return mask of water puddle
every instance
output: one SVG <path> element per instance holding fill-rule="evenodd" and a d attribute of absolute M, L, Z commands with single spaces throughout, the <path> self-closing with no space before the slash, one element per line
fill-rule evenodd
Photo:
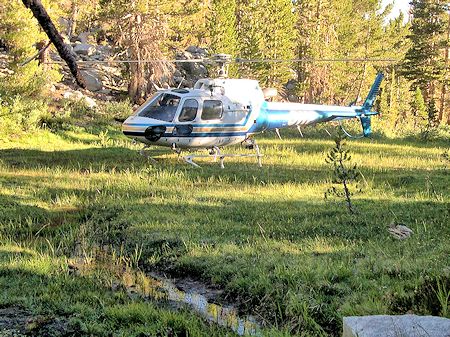
<path fill-rule="evenodd" d="M 250 315 L 244 316 L 239 316 L 236 308 L 231 304 L 217 304 L 213 301 L 222 294 L 223 290 L 213 289 L 200 282 L 188 278 L 180 279 L 173 281 L 164 276 L 157 274 L 133 270 L 126 267 L 121 274 L 120 278 L 111 284 L 111 290 L 116 291 L 120 287 L 124 287 L 131 298 L 137 297 L 142 298 L 151 298 L 157 301 L 162 300 L 167 301 L 177 309 L 185 305 L 210 322 L 229 329 L 240 335 L 262 336 L 262 324 L 257 321 L 255 317 Z M 76 259 L 70 259 L 69 266 L 72 272 L 83 275 L 84 273 L 88 273 L 93 266 L 84 259 L 78 258 Z"/>
<path fill-rule="evenodd" d="M 196 312 L 205 318 L 209 321 L 224 327 L 229 328 L 239 335 L 247 335 L 258 336 L 262 335 L 260 326 L 253 316 L 240 317 L 233 306 L 223 306 L 210 302 L 205 295 L 199 293 L 194 290 L 190 290 L 182 291 L 171 281 L 158 275 L 145 275 L 145 286 L 140 289 L 145 295 L 158 300 L 162 299 L 175 302 L 175 303 L 187 305 Z"/>

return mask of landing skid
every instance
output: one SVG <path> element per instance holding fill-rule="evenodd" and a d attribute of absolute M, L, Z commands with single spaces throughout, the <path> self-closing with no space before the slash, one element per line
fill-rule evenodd
<path fill-rule="evenodd" d="M 209 154 L 205 155 L 201 155 L 193 154 L 181 157 L 185 162 L 195 167 L 199 167 L 201 166 L 194 162 L 194 158 L 212 158 L 215 163 L 219 158 L 219 164 L 222 169 L 224 168 L 224 161 L 226 157 L 257 157 L 257 162 L 259 167 L 262 167 L 262 163 L 261 158 L 263 156 L 260 152 L 259 148 L 255 141 L 249 139 L 243 142 L 243 143 L 247 149 L 254 149 L 256 153 L 254 154 L 226 154 L 222 153 L 219 147 L 215 146 L 209 149 Z M 152 157 L 151 157 L 147 150 L 151 146 L 145 145 L 139 152 L 142 156 L 149 160 L 154 164 L 158 162 Z M 179 158 L 181 154 L 181 149 L 175 146 L 171 146 L 173 151 L 178 154 Z"/>
<path fill-rule="evenodd" d="M 215 146 L 210 150 L 210 154 L 206 155 L 194 155 L 196 154 L 184 156 L 183 159 L 189 164 L 195 167 L 199 167 L 201 166 L 194 162 L 194 158 L 212 158 L 215 163 L 219 157 L 220 168 L 224 169 L 224 161 L 226 157 L 257 157 L 257 162 L 259 167 L 262 167 L 261 157 L 264 156 L 260 153 L 258 145 L 254 141 L 250 141 L 245 146 L 250 149 L 255 149 L 256 154 L 223 154 L 217 146 Z"/>

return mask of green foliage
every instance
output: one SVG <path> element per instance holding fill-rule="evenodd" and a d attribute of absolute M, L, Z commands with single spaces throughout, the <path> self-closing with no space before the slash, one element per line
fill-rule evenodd
<path fill-rule="evenodd" d="M 450 165 L 450 150 L 446 150 L 448 151 L 444 151 L 441 155 L 442 160 L 446 165 Z"/>
<path fill-rule="evenodd" d="M 42 118 L 47 112 L 47 96 L 52 82 L 61 79 L 58 70 L 49 68 L 45 69 L 35 61 L 30 62 L 23 66 L 19 64 L 36 52 L 34 44 L 39 41 L 45 40 L 46 36 L 40 29 L 31 12 L 19 1 L 10 1 L 0 3 L 0 30 L 6 33 L 1 37 L 8 49 L 8 53 L 12 58 L 9 68 L 14 72 L 2 78 L 0 82 L 0 103 L 1 107 L 0 122 L 2 135 L 13 134 L 32 130 L 38 127 Z"/>
<path fill-rule="evenodd" d="M 24 66 L 13 66 L 14 74 L 4 77 L 0 84 L 0 94 L 9 97 L 19 95 L 24 96 L 29 98 L 40 99 L 44 97 L 48 94 L 51 83 L 61 79 L 61 75 L 55 70 L 45 69 L 41 66 L 39 66 L 37 61 L 33 61 Z"/>
<path fill-rule="evenodd" d="M 389 5 L 384 11 L 380 11 L 380 1 L 357 2 L 349 0 L 330 2 L 317 0 L 311 1 L 296 1 L 297 28 L 298 34 L 296 56 L 300 58 L 327 59 L 382 58 L 400 58 L 405 50 L 405 37 L 408 28 L 401 17 L 386 24 L 386 17 L 391 9 Z M 295 65 L 295 70 L 297 74 L 297 94 L 301 100 L 309 103 L 348 104 L 364 97 L 376 72 L 384 68 L 384 63 L 343 62 L 302 62 Z"/>
<path fill-rule="evenodd" d="M 125 119 L 129 117 L 133 112 L 131 102 L 128 100 L 123 100 L 119 101 L 112 101 L 103 103 L 99 105 L 97 110 L 102 114 L 112 119 Z"/>
<path fill-rule="evenodd" d="M 413 18 L 411 26 L 411 34 L 408 36 L 411 41 L 411 46 L 406 54 L 402 72 L 406 78 L 412 81 L 412 89 L 419 87 L 423 93 L 425 102 L 427 104 L 429 113 L 431 105 L 435 106 L 435 102 L 430 102 L 435 99 L 439 85 L 444 85 L 449 70 L 446 64 L 445 54 L 441 50 L 449 47 L 448 36 L 447 30 L 450 29 L 450 24 L 447 13 L 448 2 L 440 0 L 414 0 L 411 2 Z M 446 98 L 441 95 L 441 104 L 442 100 Z M 437 119 L 437 124 L 441 121 Z M 428 120 L 431 121 L 429 116 Z"/>
<path fill-rule="evenodd" d="M 173 51 L 177 49 L 185 50 L 189 45 L 200 46 L 207 45 L 207 37 L 210 36 L 208 32 L 208 18 L 211 14 L 208 9 L 209 1 L 195 0 L 182 0 L 176 1 L 162 2 L 159 6 L 162 12 L 166 14 L 168 22 L 168 36 L 164 43 L 164 44 L 169 51 Z"/>
<path fill-rule="evenodd" d="M 211 15 L 208 20 L 208 31 L 210 38 L 210 53 L 224 53 L 229 54 L 236 58 L 237 54 L 237 46 L 236 23 L 236 1 L 218 0 L 212 0 L 210 11 Z"/>
<path fill-rule="evenodd" d="M 436 103 L 434 99 L 431 99 L 428 103 L 427 110 L 428 124 L 429 128 L 434 128 L 438 125 L 439 121 L 437 120 L 438 112 L 436 107 Z"/>
<path fill-rule="evenodd" d="M 72 126 L 73 119 L 71 118 L 72 110 L 68 102 L 64 102 L 60 109 L 56 109 L 55 111 L 49 111 L 41 117 L 41 123 L 42 127 L 47 128 L 52 131 L 55 132 L 63 130 L 71 130 Z"/>
<path fill-rule="evenodd" d="M 414 94 L 414 99 L 411 103 L 411 112 L 414 117 L 415 121 L 415 125 L 419 127 L 423 130 L 428 124 L 428 114 L 426 105 L 422 95 L 422 93 L 419 87 L 417 87 Z"/>
<path fill-rule="evenodd" d="M 216 54 L 223 53 L 231 55 L 233 57 L 238 57 L 237 31 L 236 28 L 236 13 L 237 7 L 236 0 L 212 0 L 210 7 L 210 15 L 208 19 L 208 33 L 210 37 L 209 46 L 209 50 L 210 54 Z M 239 75 L 235 65 L 231 65 L 229 72 L 229 77 L 235 77 Z"/>
<path fill-rule="evenodd" d="M 293 59 L 294 55 L 296 34 L 295 27 L 295 18 L 293 12 L 293 5 L 291 1 L 285 0 L 267 0 L 260 2 L 251 0 L 240 3 L 238 7 L 238 37 L 240 53 L 240 57 L 247 59 Z M 290 69 L 291 65 L 287 62 L 279 63 L 268 63 L 263 62 L 240 66 L 240 70 L 242 76 L 256 77 L 263 87 L 275 87 L 280 89 L 292 76 Z"/>
<path fill-rule="evenodd" d="M 333 196 L 345 199 L 347 207 L 350 213 L 356 213 L 352 204 L 351 197 L 353 194 L 350 190 L 349 184 L 359 181 L 360 174 L 356 164 L 351 164 L 351 158 L 350 151 L 346 148 L 345 143 L 346 138 L 344 132 L 338 127 L 335 139 L 335 145 L 328 154 L 325 161 L 333 166 L 333 177 L 332 184 L 342 185 L 342 191 L 335 187 L 334 185 L 325 192 L 325 199 L 331 196 Z"/>
<path fill-rule="evenodd" d="M 22 97 L 20 94 L 6 99 L 0 96 L 0 104 L 1 108 L 0 119 L 0 129 L 3 136 L 8 135 L 19 134 L 23 131 L 30 131 L 35 129 L 40 125 L 41 119 L 47 114 L 47 104 L 42 100 L 31 99 L 27 97 Z"/>
<path fill-rule="evenodd" d="M 45 38 L 45 34 L 39 31 L 37 23 L 34 19 L 32 13 L 19 1 L 2 1 L 0 4 L 0 31 L 2 31 L 2 39 L 8 46 L 16 61 L 25 59 L 28 56 L 32 55 L 36 51 L 33 47 L 34 43 Z"/>
<path fill-rule="evenodd" d="M 438 299 L 441 308 L 440 309 L 440 315 L 443 317 L 449 317 L 450 302 L 450 289 L 447 289 L 447 285 L 445 281 L 445 279 L 440 279 L 439 277 L 436 281 L 438 287 L 434 290 Z"/>
<path fill-rule="evenodd" d="M 437 116 L 438 116 L 438 112 L 436 108 L 436 104 L 434 99 L 431 99 L 428 103 L 426 107 L 426 116 L 425 123 L 423 123 L 422 127 L 422 131 L 420 135 L 422 139 L 427 140 L 429 140 L 437 137 L 439 132 L 438 130 L 439 122 Z"/>
<path fill-rule="evenodd" d="M 66 130 L 71 130 L 76 131 L 81 128 L 96 133 L 108 133 L 107 127 L 116 122 L 123 120 L 132 114 L 132 108 L 129 100 L 105 102 L 98 102 L 97 107 L 91 108 L 84 99 L 79 100 L 67 99 L 62 99 L 58 103 L 41 118 L 41 123 L 44 127 L 56 132 Z"/>
<path fill-rule="evenodd" d="M 443 59 L 439 50 L 440 41 L 443 39 L 446 26 L 446 5 L 445 1 L 437 0 L 427 1 L 429 0 L 414 0 L 411 2 L 412 8 L 412 14 L 414 18 L 411 25 L 411 32 L 410 37 L 412 44 L 406 55 L 406 59 L 404 65 L 404 74 L 413 81 L 414 87 L 418 86 L 423 90 L 430 94 L 431 86 L 435 80 L 442 76 L 443 66 Z"/>

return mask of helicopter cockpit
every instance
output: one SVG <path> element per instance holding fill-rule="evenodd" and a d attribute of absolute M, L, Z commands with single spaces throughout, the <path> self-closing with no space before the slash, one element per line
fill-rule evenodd
<path fill-rule="evenodd" d="M 142 110 L 138 112 L 137 116 L 151 118 L 163 121 L 170 122 L 173 120 L 177 111 L 181 98 L 180 96 L 170 93 L 157 93 L 148 100 L 149 104 L 144 104 Z"/>

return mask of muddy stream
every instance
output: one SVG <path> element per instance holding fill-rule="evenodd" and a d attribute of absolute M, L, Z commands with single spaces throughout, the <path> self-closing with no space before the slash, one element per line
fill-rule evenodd
<path fill-rule="evenodd" d="M 186 306 L 209 321 L 232 330 L 239 335 L 247 335 L 258 336 L 262 335 L 261 330 L 261 326 L 253 316 L 239 316 L 236 308 L 231 305 L 220 305 L 212 302 L 211 299 L 217 296 L 217 291 L 209 289 L 200 283 L 193 281 L 181 281 L 181 286 L 177 280 L 178 287 L 169 279 L 157 274 L 147 273 L 145 282 L 146 286 L 140 289 L 147 296 L 156 300 L 166 300 L 175 304 Z"/>

